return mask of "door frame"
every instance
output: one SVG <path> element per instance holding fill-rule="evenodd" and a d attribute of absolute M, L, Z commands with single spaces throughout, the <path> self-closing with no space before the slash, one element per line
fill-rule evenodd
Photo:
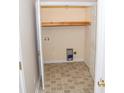
<path fill-rule="evenodd" d="M 25 81 L 24 76 L 24 71 L 23 70 L 19 70 L 19 92 L 24 93 L 26 93 Z M 21 64 L 22 64 L 22 63 L 21 62 Z"/>
<path fill-rule="evenodd" d="M 36 25 L 37 23 L 37 35 L 38 39 L 37 37 L 38 43 L 37 42 L 38 48 L 38 59 L 41 61 L 39 62 L 40 68 L 39 66 L 40 70 L 40 75 L 42 78 L 42 83 L 43 87 L 42 85 L 43 91 L 45 89 L 44 84 L 45 80 L 44 79 L 44 67 L 43 56 L 43 52 L 42 48 L 43 50 L 42 46 L 43 46 L 41 42 L 42 42 L 42 38 L 41 40 L 42 36 L 41 37 L 42 33 L 41 26 L 42 25 L 40 21 L 40 17 L 41 19 L 40 15 L 41 17 L 39 10 L 40 12 L 40 7 L 43 6 L 43 5 L 47 6 L 45 5 L 50 6 L 57 6 L 55 5 L 60 6 L 91 6 L 96 7 L 97 3 L 95 2 L 64 2 L 66 1 L 62 2 L 53 2 L 47 1 L 49 2 L 45 1 L 36 0 L 36 6 L 38 5 L 39 7 L 36 7 L 36 21 L 37 19 L 36 23 L 37 21 Z M 42 58 L 42 62 L 41 60 Z"/>
<path fill-rule="evenodd" d="M 22 63 L 22 51 L 21 50 L 22 48 L 21 48 L 21 39 L 20 39 L 20 43 L 19 43 L 19 92 L 21 92 L 21 93 L 26 93 L 25 78 L 24 78 L 24 69 L 23 69 L 23 63 Z M 20 38 L 20 37 L 19 37 Z M 21 66 L 21 67 L 20 67 Z"/>
<path fill-rule="evenodd" d="M 94 93 L 105 93 L 105 89 L 104 87 L 100 87 L 99 88 L 98 83 L 100 80 L 101 79 L 105 81 L 105 33 L 104 20 L 105 20 L 104 16 L 105 18 L 104 13 L 105 15 L 104 11 L 105 7 L 104 9 L 104 0 L 98 0 L 97 3 L 97 26 L 96 41 L 96 56 L 95 69 L 95 73 L 94 88 Z"/>
<path fill-rule="evenodd" d="M 97 20 L 96 18 L 97 22 L 97 25 L 96 23 L 97 27 L 96 40 L 96 57 L 95 68 L 95 72 L 94 87 L 94 93 L 101 93 L 101 90 L 98 86 L 97 82 L 99 81 L 100 77 L 104 79 L 104 73 L 101 72 L 104 72 L 104 59 L 105 60 L 104 56 L 105 52 L 104 54 L 105 49 L 103 48 L 105 48 L 104 45 L 105 47 L 104 41 L 105 43 L 104 35 L 105 33 L 103 27 L 104 29 L 104 25 L 103 21 L 104 23 L 103 19 L 104 21 L 103 14 L 103 1 L 105 0 L 98 0 L 95 5 L 93 2 L 93 6 L 97 5 Z M 41 4 L 38 6 L 43 5 L 49 5 L 47 6 L 51 5 L 49 6 L 53 5 L 51 6 L 58 5 L 62 6 L 65 5 L 74 6 L 75 4 L 81 6 L 86 5 L 83 3 L 79 3 L 81 4 L 77 3 L 72 2 L 74 3 L 67 2 L 69 3 L 65 2 L 60 3 L 56 2 L 38 2 Z M 103 67 L 102 69 L 99 67 Z M 98 12 L 99 12 L 101 13 L 98 14 Z"/>
<path fill-rule="evenodd" d="M 39 70 L 40 78 L 42 81 L 42 89 L 44 90 L 45 89 L 44 86 L 44 67 L 43 54 L 42 45 L 43 47 L 42 42 L 42 34 L 41 25 L 42 25 L 40 21 L 40 0 L 36 0 L 35 4 L 35 8 L 36 22 L 36 27 L 37 31 L 36 29 L 37 39 L 37 53 L 39 66 Z"/>

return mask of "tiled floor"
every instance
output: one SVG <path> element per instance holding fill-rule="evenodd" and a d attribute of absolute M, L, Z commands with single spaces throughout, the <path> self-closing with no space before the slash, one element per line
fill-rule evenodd
<path fill-rule="evenodd" d="M 45 64 L 45 88 L 44 93 L 93 93 L 93 79 L 91 77 L 90 73 L 89 73 L 87 65 L 83 62 L 75 62 L 73 63 L 61 63 L 57 64 L 55 63 L 49 64 Z"/>

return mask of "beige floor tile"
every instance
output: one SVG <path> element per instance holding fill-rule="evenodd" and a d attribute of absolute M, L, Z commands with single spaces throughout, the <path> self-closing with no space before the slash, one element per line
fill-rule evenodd
<path fill-rule="evenodd" d="M 57 63 L 49 64 L 45 64 L 45 89 L 44 93 L 93 93 L 93 79 L 92 79 L 87 66 L 84 62 L 75 62 L 73 63 L 63 63 L 55 64 Z"/>

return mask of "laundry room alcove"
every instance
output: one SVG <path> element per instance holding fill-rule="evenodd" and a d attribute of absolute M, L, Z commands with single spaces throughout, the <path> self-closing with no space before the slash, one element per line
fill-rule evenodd
<path fill-rule="evenodd" d="M 45 93 L 93 93 L 94 86 L 93 81 L 94 83 L 94 77 L 95 71 L 94 73 L 95 65 L 95 54 L 96 34 L 96 8 L 95 6 L 91 6 L 67 5 L 42 5 L 40 9 L 41 13 L 41 18 L 42 44 L 43 55 L 44 65 L 44 69 L 45 77 L 44 75 L 45 81 Z M 67 51 L 67 50 L 71 50 L 69 57 Z"/>

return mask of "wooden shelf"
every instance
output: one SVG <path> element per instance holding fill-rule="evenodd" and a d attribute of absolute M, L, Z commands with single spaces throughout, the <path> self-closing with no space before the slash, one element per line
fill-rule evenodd
<path fill-rule="evenodd" d="M 89 6 L 41 6 L 41 8 L 89 8 Z"/>
<path fill-rule="evenodd" d="M 42 23 L 42 27 L 51 27 L 64 26 L 87 26 L 91 24 L 90 22 L 40 22 Z"/>

